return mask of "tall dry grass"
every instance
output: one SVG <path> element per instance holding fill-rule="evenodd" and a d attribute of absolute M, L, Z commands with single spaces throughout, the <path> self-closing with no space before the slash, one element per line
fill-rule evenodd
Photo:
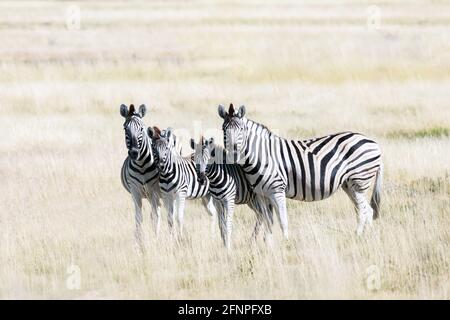
<path fill-rule="evenodd" d="M 450 7 L 444 2 L 378 4 L 381 14 L 380 29 L 367 28 L 367 6 L 373 2 L 348 2 L 298 3 L 293 1 L 235 2 L 81 2 L 81 30 L 67 30 L 65 23 L 68 2 L 0 2 L 0 137 L 0 298 L 364 298 L 434 298 L 449 299 L 449 196 L 450 118 L 448 89 L 450 84 Z M 201 130 L 219 136 L 220 120 L 215 111 L 218 103 L 246 104 L 249 116 L 285 136 L 300 139 L 343 130 L 358 130 L 381 142 L 386 170 L 381 217 L 363 237 L 355 236 L 356 216 L 350 202 L 343 193 L 318 203 L 288 202 L 291 240 L 283 241 L 276 225 L 274 249 L 269 251 L 262 241 L 255 245 L 248 243 L 255 217 L 246 207 L 239 207 L 235 215 L 234 250 L 229 256 L 222 247 L 219 234 L 210 235 L 208 214 L 198 202 L 187 203 L 185 240 L 179 246 L 170 239 L 165 222 L 159 240 L 150 233 L 149 206 L 145 204 L 147 254 L 139 257 L 133 249 L 134 206 L 120 184 L 120 168 L 126 153 L 119 107 L 120 103 L 148 104 L 147 124 L 183 129 L 184 154 L 188 154 L 188 138 Z M 80 288 L 73 291 L 70 282 L 74 270 L 80 273 Z"/>

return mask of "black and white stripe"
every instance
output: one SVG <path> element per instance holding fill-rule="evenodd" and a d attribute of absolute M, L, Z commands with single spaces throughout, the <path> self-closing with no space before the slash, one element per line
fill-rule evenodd
<path fill-rule="evenodd" d="M 255 237 L 258 230 L 259 225 L 265 216 L 272 214 L 265 211 L 267 205 L 264 198 L 252 192 L 250 187 L 245 177 L 245 173 L 238 164 L 226 164 L 226 150 L 215 144 L 213 138 L 206 140 L 202 137 L 198 144 L 191 138 L 191 148 L 195 151 L 194 158 L 199 180 L 202 183 L 209 180 L 209 189 L 211 194 L 220 206 L 220 210 L 218 210 L 219 220 L 219 227 L 223 241 L 226 247 L 230 250 L 231 244 L 231 240 L 232 224 L 235 205 L 246 204 L 256 213 L 257 219 L 257 227 L 255 227 Z"/>
<path fill-rule="evenodd" d="M 185 199 L 201 199 L 211 216 L 216 217 L 216 210 L 211 196 L 209 192 L 209 181 L 202 183 L 199 182 L 192 156 L 186 157 L 181 156 L 180 152 L 176 148 L 176 139 L 171 128 L 161 132 L 159 136 L 154 139 L 155 146 L 154 148 L 157 159 L 159 172 L 159 185 L 166 205 L 169 212 L 169 223 L 172 227 L 174 214 L 177 220 L 180 231 L 182 234 L 185 203 Z"/>
<path fill-rule="evenodd" d="M 286 204 L 285 198 L 307 201 L 315 201 L 324 199 L 328 197 L 341 187 L 345 190 L 359 210 L 359 222 L 357 232 L 362 233 L 365 224 L 378 216 L 382 171 L 381 150 L 377 143 L 361 134 L 350 132 L 339 133 L 303 141 L 288 140 L 275 135 L 266 127 L 245 117 L 245 107 L 241 106 L 237 113 L 230 104 L 229 112 L 225 111 L 223 107 L 219 105 L 219 114 L 223 119 L 224 142 L 232 160 L 241 164 L 248 180 L 254 192 L 269 197 L 277 209 L 284 235 L 288 237 L 288 228 Z M 365 196 L 365 192 L 371 185 L 375 178 L 376 183 L 370 206 Z"/>
<path fill-rule="evenodd" d="M 152 209 L 152 217 L 155 233 L 158 233 L 160 224 L 160 202 L 161 195 L 159 186 L 158 171 L 157 165 L 155 161 L 152 149 L 152 142 L 147 133 L 147 129 L 142 120 L 146 112 L 146 105 L 141 105 L 137 113 L 133 104 L 129 108 L 125 105 L 121 105 L 120 110 L 121 115 L 125 118 L 124 126 L 126 144 L 128 151 L 128 155 L 123 164 L 121 172 L 121 178 L 124 188 L 131 193 L 135 208 L 135 225 L 136 223 L 135 235 L 139 245 L 142 246 L 142 199 L 147 197 Z"/>

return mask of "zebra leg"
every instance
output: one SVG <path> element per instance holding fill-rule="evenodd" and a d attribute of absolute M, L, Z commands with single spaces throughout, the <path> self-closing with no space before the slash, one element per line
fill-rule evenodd
<path fill-rule="evenodd" d="M 220 215 L 223 214 L 224 208 L 223 202 L 213 198 L 213 202 L 215 210 L 215 214 L 211 217 L 211 234 L 213 237 L 216 233 L 216 224 L 219 220 Z"/>
<path fill-rule="evenodd" d="M 257 240 L 258 235 L 263 221 L 262 216 L 259 214 L 257 214 L 256 217 L 256 221 L 253 233 L 252 234 L 251 239 L 256 242 Z"/>
<path fill-rule="evenodd" d="M 223 244 L 226 248 L 227 245 L 225 228 L 226 221 L 225 223 L 226 209 L 226 204 L 222 203 L 220 203 L 220 207 L 217 213 L 217 218 L 220 233 Z"/>
<path fill-rule="evenodd" d="M 263 202 L 262 203 L 263 221 L 265 225 L 264 232 L 264 240 L 269 247 L 273 247 L 273 237 L 272 233 L 273 219 L 273 213 L 274 207 L 271 203 L 269 199 L 264 198 Z"/>
<path fill-rule="evenodd" d="M 168 223 L 171 233 L 173 233 L 174 225 L 173 221 L 174 211 L 174 202 L 171 196 L 167 195 L 163 197 L 163 200 L 166 208 L 168 212 Z"/>
<path fill-rule="evenodd" d="M 144 248 L 143 246 L 142 225 L 143 220 L 142 211 L 142 199 L 141 195 L 137 192 L 132 192 L 133 201 L 135 206 L 135 233 L 134 233 L 137 246 L 142 252 Z"/>
<path fill-rule="evenodd" d="M 273 217 L 273 207 L 271 204 L 269 199 L 259 195 L 257 195 L 248 203 L 249 207 L 255 212 L 256 216 L 256 222 L 252 236 L 253 241 L 257 241 L 257 236 L 258 236 L 261 225 L 264 225 L 264 234 L 263 238 L 265 243 L 269 246 L 273 245 L 272 233 Z"/>
<path fill-rule="evenodd" d="M 176 211 L 177 216 L 176 216 L 179 232 L 180 236 L 182 236 L 183 232 L 184 213 L 185 207 L 185 196 L 181 195 L 179 195 L 176 199 Z"/>
<path fill-rule="evenodd" d="M 217 206 L 221 204 L 216 203 L 215 199 L 209 194 L 202 198 L 202 202 L 203 204 L 206 208 L 211 217 L 210 227 L 211 233 L 211 235 L 214 235 L 216 230 L 215 226 L 218 213 L 217 214 L 218 210 Z"/>
<path fill-rule="evenodd" d="M 255 212 L 256 220 L 254 230 L 252 234 L 251 239 L 256 242 L 261 226 L 265 218 L 266 219 L 267 218 L 266 213 L 264 210 L 265 203 L 262 203 L 263 199 L 259 196 L 252 195 L 251 199 L 250 200 L 247 205 Z"/>
<path fill-rule="evenodd" d="M 275 193 L 271 195 L 271 200 L 277 211 L 277 212 L 284 238 L 287 240 L 289 238 L 288 229 L 288 218 L 287 214 L 286 197 L 284 192 L 280 193 Z"/>
<path fill-rule="evenodd" d="M 350 198 L 355 206 L 358 212 L 358 225 L 356 231 L 357 235 L 362 235 L 366 224 L 371 225 L 373 218 L 373 210 L 370 205 L 365 195 L 365 192 L 361 190 L 355 185 L 350 182 L 346 182 L 343 186 L 344 190 Z"/>
<path fill-rule="evenodd" d="M 154 228 L 154 230 L 156 237 L 158 236 L 160 228 L 161 210 L 161 205 L 160 196 L 158 193 L 154 192 L 151 196 L 150 200 L 150 204 L 152 208 L 152 212 L 151 216 Z"/>
<path fill-rule="evenodd" d="M 226 238 L 225 245 L 228 251 L 229 250 L 231 249 L 231 240 L 232 226 L 234 210 L 234 206 L 235 206 L 233 201 L 229 201 L 225 204 L 226 224 Z"/>

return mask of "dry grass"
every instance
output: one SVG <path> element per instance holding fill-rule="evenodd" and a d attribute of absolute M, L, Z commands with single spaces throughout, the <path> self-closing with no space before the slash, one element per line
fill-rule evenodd
<path fill-rule="evenodd" d="M 450 191 L 449 166 L 450 6 L 441 1 L 400 2 L 392 6 L 381 2 L 381 28 L 375 32 L 366 28 L 367 2 L 303 4 L 275 1 L 236 3 L 183 2 L 88 2 L 79 2 L 82 12 L 82 30 L 69 32 L 65 26 L 66 2 L 0 2 L 0 108 L 0 179 L 0 298 L 384 298 L 449 298 Z M 277 226 L 275 250 L 269 251 L 262 242 L 251 246 L 248 241 L 255 218 L 247 208 L 240 207 L 236 213 L 233 254 L 226 256 L 217 233 L 211 237 L 206 211 L 196 202 L 188 203 L 186 218 L 186 240 L 179 246 L 170 241 L 165 223 L 159 240 L 152 237 L 148 224 L 147 254 L 139 257 L 133 249 L 133 206 L 120 181 L 120 168 L 126 153 L 119 107 L 120 103 L 147 103 L 151 109 L 146 124 L 183 129 L 184 154 L 188 152 L 187 138 L 198 135 L 199 122 L 204 131 L 220 135 L 216 104 L 246 103 L 249 117 L 261 121 L 284 136 L 298 139 L 344 130 L 361 131 L 378 140 L 383 147 L 386 172 L 382 216 L 361 239 L 355 235 L 356 217 L 349 201 L 343 193 L 318 203 L 289 202 L 291 240 L 283 242 Z M 81 268 L 81 289 L 71 291 L 66 285 L 68 267 L 73 264 Z M 372 291 L 366 284 L 372 264 L 380 270 L 381 287 Z"/>

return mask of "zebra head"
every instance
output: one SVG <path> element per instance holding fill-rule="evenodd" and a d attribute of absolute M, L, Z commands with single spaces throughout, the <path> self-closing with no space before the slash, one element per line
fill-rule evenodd
<path fill-rule="evenodd" d="M 207 165 L 211 163 L 212 160 L 215 156 L 215 150 L 214 139 L 210 138 L 209 140 L 205 140 L 203 136 L 202 136 L 199 143 L 195 143 L 194 139 L 190 139 L 190 145 L 194 152 L 194 161 L 197 173 L 197 179 L 200 184 L 204 184 L 206 177 L 206 171 Z"/>
<path fill-rule="evenodd" d="M 226 112 L 223 106 L 219 105 L 218 110 L 219 115 L 224 121 L 222 128 L 224 136 L 224 144 L 225 148 L 229 154 L 233 156 L 233 161 L 236 163 L 241 159 L 244 153 L 246 145 L 246 124 L 244 120 L 245 112 L 245 106 L 241 106 L 236 113 L 234 109 L 233 104 L 230 104 L 228 112 Z"/>
<path fill-rule="evenodd" d="M 154 148 L 155 152 L 155 156 L 157 157 L 158 161 L 158 167 L 161 173 L 167 173 L 170 167 L 172 160 L 172 155 L 175 149 L 176 138 L 172 131 L 172 127 L 162 131 L 160 134 L 159 138 L 155 140 Z"/>
<path fill-rule="evenodd" d="M 148 127 L 147 132 L 148 135 L 151 140 L 152 144 L 152 152 L 154 160 L 154 162 L 158 163 L 159 160 L 158 155 L 156 149 L 156 143 L 161 137 L 161 131 L 158 127 L 154 126 L 152 129 L 152 127 Z"/>
<path fill-rule="evenodd" d="M 133 104 L 131 104 L 129 108 L 125 105 L 123 103 L 120 107 L 120 114 L 126 119 L 123 125 L 125 132 L 125 139 L 129 157 L 133 160 L 137 160 L 141 155 L 145 145 L 147 136 L 146 128 L 142 120 L 142 119 L 146 113 L 146 107 L 143 103 L 137 112 Z"/>

